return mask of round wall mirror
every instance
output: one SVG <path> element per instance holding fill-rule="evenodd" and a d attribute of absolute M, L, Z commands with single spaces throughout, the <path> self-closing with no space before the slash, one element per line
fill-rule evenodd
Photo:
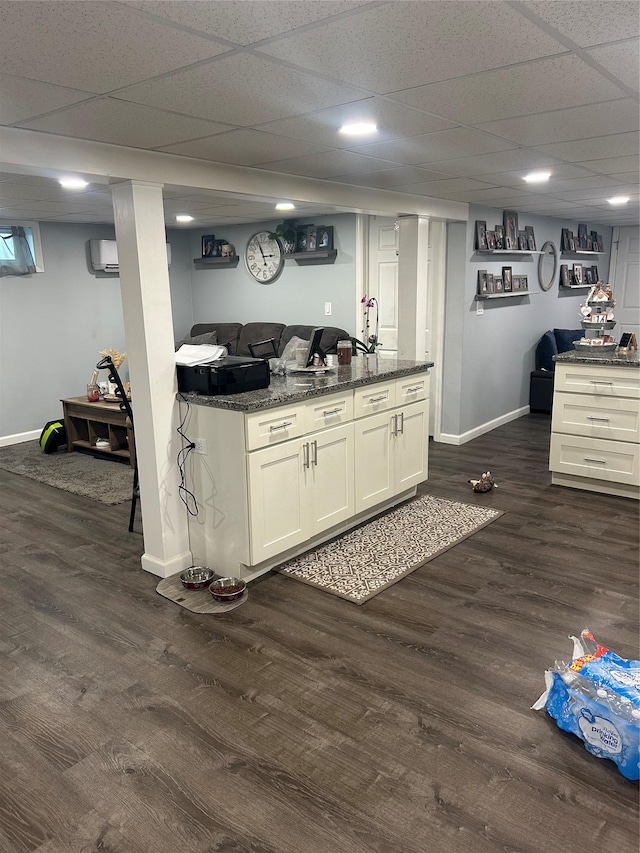
<path fill-rule="evenodd" d="M 546 241 L 541 248 L 541 253 L 538 263 L 538 278 L 539 284 L 542 290 L 547 291 L 553 286 L 558 270 L 558 251 L 556 245 L 551 241 Z"/>

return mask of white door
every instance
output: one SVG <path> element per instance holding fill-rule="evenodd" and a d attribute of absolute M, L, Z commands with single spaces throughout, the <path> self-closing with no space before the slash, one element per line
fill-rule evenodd
<path fill-rule="evenodd" d="M 616 305 L 614 310 L 617 323 L 615 335 L 618 342 L 623 332 L 633 332 L 640 343 L 640 236 L 637 227 L 620 227 L 619 232 L 619 238 L 617 256 L 615 263 L 615 270 L 612 284 Z"/>
<path fill-rule="evenodd" d="M 381 413 L 357 420 L 354 424 L 355 432 L 355 512 L 359 513 L 392 497 L 395 492 L 394 457 L 391 445 L 393 440 L 391 425 L 394 421 L 392 412 Z"/>
<path fill-rule="evenodd" d="M 353 434 L 353 423 L 311 434 L 305 439 L 309 446 L 308 455 L 308 466 L 304 468 L 305 485 L 310 507 L 310 535 L 315 535 L 351 517 L 354 513 Z"/>
<path fill-rule="evenodd" d="M 398 235 L 395 218 L 371 216 L 369 238 L 369 263 L 367 295 L 377 299 L 379 306 L 379 339 L 382 343 L 378 353 L 393 355 L 397 351 L 398 264 Z M 373 329 L 372 318 L 370 313 L 370 325 Z M 359 328 L 357 336 L 362 336 Z"/>
<path fill-rule="evenodd" d="M 303 440 L 287 442 L 249 454 L 248 467 L 249 480 L 251 563 L 255 565 L 296 545 L 308 538 L 308 516 L 301 473 L 307 457 L 303 452 Z"/>
<path fill-rule="evenodd" d="M 429 404 L 426 400 L 411 404 L 398 410 L 396 414 L 397 419 L 396 434 L 394 442 L 396 459 L 396 493 L 401 492 L 426 480 L 428 475 L 428 434 Z"/>

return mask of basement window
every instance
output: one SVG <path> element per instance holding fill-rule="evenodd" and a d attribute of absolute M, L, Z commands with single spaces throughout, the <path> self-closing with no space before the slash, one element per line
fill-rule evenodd
<path fill-rule="evenodd" d="M 44 272 L 44 266 L 40 233 L 39 223 L 34 221 L 12 221 L 10 222 L 0 222 L 0 276 L 21 275 L 29 274 L 33 272 Z"/>

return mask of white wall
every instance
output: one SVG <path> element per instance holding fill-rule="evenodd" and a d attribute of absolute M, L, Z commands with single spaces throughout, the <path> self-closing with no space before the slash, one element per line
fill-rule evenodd
<path fill-rule="evenodd" d="M 201 235 L 214 232 L 216 239 L 225 239 L 233 244 L 240 259 L 236 268 L 196 269 L 192 262 L 192 293 L 194 322 L 278 322 L 290 325 L 295 324 L 336 326 L 356 335 L 356 314 L 359 307 L 356 293 L 355 266 L 356 232 L 355 215 L 346 214 L 338 216 L 317 218 L 312 223 L 334 226 L 334 246 L 337 250 L 337 258 L 333 264 L 300 267 L 293 258 L 286 260 L 284 270 L 274 283 L 267 285 L 258 283 L 249 273 L 244 262 L 244 249 L 250 236 L 260 230 L 272 231 L 282 219 L 259 223 L 216 228 L 205 231 L 192 232 L 190 248 L 192 259 L 201 256 Z M 324 316 L 324 302 L 332 302 L 332 316 Z"/>
<path fill-rule="evenodd" d="M 42 222 L 40 226 L 45 272 L 21 277 L 0 278 L 0 439 L 41 429 L 47 421 L 62 416 L 60 398 L 84 395 L 93 369 L 101 357 L 100 350 L 111 347 L 126 353 L 119 279 L 117 275 L 94 272 L 90 266 L 89 239 L 113 239 L 115 235 L 112 225 L 82 225 Z M 167 235 L 172 247 L 172 266 L 170 272 L 173 308 L 176 319 L 177 337 L 190 328 L 192 316 L 187 258 L 188 253 L 186 233 L 176 232 Z M 128 379 L 128 365 L 126 360 L 121 371 L 124 379 Z"/>

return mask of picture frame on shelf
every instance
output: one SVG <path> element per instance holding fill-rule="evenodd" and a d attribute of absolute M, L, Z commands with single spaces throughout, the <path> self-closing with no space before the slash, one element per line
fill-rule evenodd
<path fill-rule="evenodd" d="M 528 236 L 525 231 L 519 231 L 518 234 L 518 240 L 517 247 L 519 251 L 528 251 Z"/>
<path fill-rule="evenodd" d="M 604 244 L 603 237 L 601 234 L 597 233 L 597 251 L 600 252 L 604 252 Z"/>
<path fill-rule="evenodd" d="M 587 223 L 579 223 L 578 227 L 578 231 L 577 248 L 580 250 L 586 250 L 587 242 Z"/>
<path fill-rule="evenodd" d="M 477 291 L 478 295 L 485 295 L 488 293 L 487 284 L 487 270 L 478 270 L 477 275 Z"/>
<path fill-rule="evenodd" d="M 525 226 L 524 230 L 527 235 L 528 249 L 530 251 L 536 251 L 536 244 L 533 226 Z"/>
<path fill-rule="evenodd" d="M 487 293 L 490 294 L 494 293 L 494 276 L 491 272 L 487 272 L 486 281 L 487 279 Z"/>
<path fill-rule="evenodd" d="M 487 251 L 486 221 L 475 220 L 475 248 L 479 251 Z"/>
<path fill-rule="evenodd" d="M 595 283 L 593 280 L 591 267 L 584 267 L 583 273 L 584 277 L 584 283 L 590 285 Z"/>
<path fill-rule="evenodd" d="M 590 236 L 592 244 L 592 250 L 595 251 L 599 251 L 598 248 L 598 236 L 596 231 L 591 231 L 589 236 Z"/>
<path fill-rule="evenodd" d="M 522 290 L 521 289 L 521 276 L 517 275 L 513 275 L 512 280 L 512 287 L 514 292 Z"/>
<path fill-rule="evenodd" d="M 593 243 L 592 239 L 590 235 L 586 235 L 586 242 L 585 249 L 588 251 L 594 251 L 593 247 Z"/>
<path fill-rule="evenodd" d="M 300 253 L 307 251 L 308 239 L 307 228 L 301 228 L 298 232 L 297 236 L 296 245 L 296 252 Z"/>
<path fill-rule="evenodd" d="M 201 243 L 201 257 L 214 257 L 215 243 L 215 234 L 208 235 L 202 236 Z"/>
<path fill-rule="evenodd" d="M 486 231 L 486 235 L 487 247 L 488 250 L 495 250 L 496 244 L 495 231 Z"/>
<path fill-rule="evenodd" d="M 307 246 L 306 251 L 309 252 L 316 251 L 317 243 L 317 230 L 314 226 L 307 229 Z"/>
<path fill-rule="evenodd" d="M 564 287 L 569 286 L 570 282 L 569 270 L 567 264 L 561 264 L 560 267 L 560 285 Z"/>
<path fill-rule="evenodd" d="M 498 294 L 499 293 L 503 293 L 503 283 L 502 276 L 493 275 L 493 281 L 494 293 Z"/>
<path fill-rule="evenodd" d="M 576 251 L 577 245 L 574 233 L 571 231 L 569 231 L 569 251 L 573 252 Z"/>
<path fill-rule="evenodd" d="M 528 291 L 528 274 L 525 274 L 520 276 L 520 290 L 523 291 Z"/>
<path fill-rule="evenodd" d="M 584 278 L 584 270 L 582 264 L 573 264 L 573 275 L 574 281 L 576 285 L 581 285 L 585 283 Z"/>
<path fill-rule="evenodd" d="M 569 251 L 569 233 L 570 233 L 568 228 L 562 228 L 561 233 L 561 251 Z"/>
<path fill-rule="evenodd" d="M 316 250 L 329 250 L 333 249 L 333 226 L 321 226 L 317 228 L 317 239 Z"/>
<path fill-rule="evenodd" d="M 516 248 L 518 243 L 518 215 L 516 211 L 511 211 L 505 210 L 503 213 L 503 224 L 505 241 L 508 237 L 511 242 L 511 248 Z"/>
<path fill-rule="evenodd" d="M 597 265 L 592 265 L 591 268 L 592 273 L 593 281 L 594 284 L 598 282 L 599 280 L 599 274 Z"/>
<path fill-rule="evenodd" d="M 512 292 L 513 288 L 512 267 L 508 266 L 502 266 L 502 274 L 503 288 L 504 292 Z"/>
<path fill-rule="evenodd" d="M 496 250 L 503 250 L 506 248 L 505 243 L 504 228 L 502 225 L 496 224 L 494 229 L 496 242 Z"/>

